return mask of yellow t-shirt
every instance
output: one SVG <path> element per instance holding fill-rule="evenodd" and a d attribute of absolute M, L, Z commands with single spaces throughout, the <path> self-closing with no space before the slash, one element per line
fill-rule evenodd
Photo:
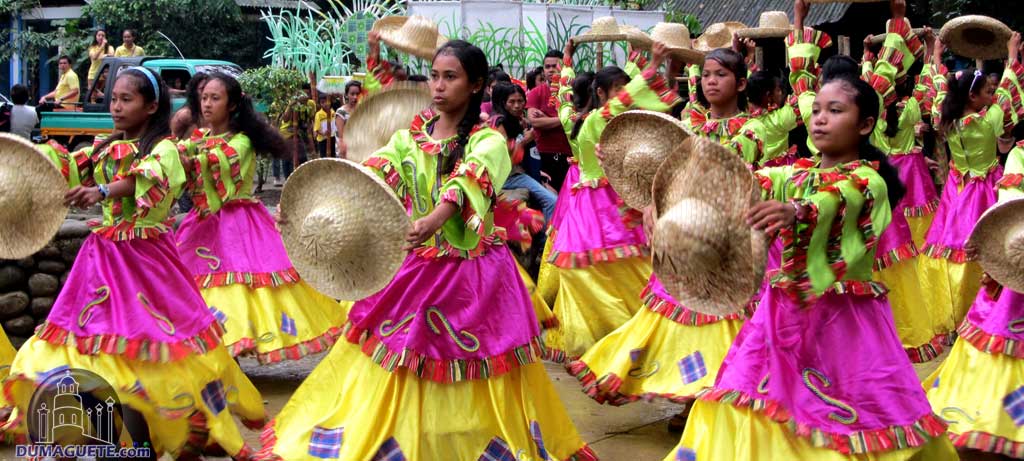
<path fill-rule="evenodd" d="M 314 124 L 313 128 L 316 133 L 316 142 L 324 142 L 330 135 L 331 130 L 329 122 L 333 116 L 322 110 L 317 111 L 314 118 Z M 321 131 L 326 123 L 326 129 L 327 135 L 322 135 Z"/>
<path fill-rule="evenodd" d="M 114 56 L 117 57 L 136 57 L 146 55 L 144 50 L 141 46 L 135 45 L 130 51 L 123 45 L 117 47 Z"/>
<path fill-rule="evenodd" d="M 80 89 L 80 83 L 79 78 L 73 70 L 70 70 L 62 75 L 55 90 L 55 99 L 63 98 L 62 108 L 74 108 L 76 103 L 79 101 L 80 93 L 72 97 L 64 97 L 69 94 L 74 90 Z"/>
<path fill-rule="evenodd" d="M 88 52 L 90 56 L 90 67 L 87 76 L 88 80 L 95 80 L 101 67 L 103 55 L 96 59 L 91 59 L 92 54 L 97 52 L 102 51 L 102 47 L 97 45 L 88 47 Z M 108 45 L 105 55 L 109 56 L 111 53 L 112 46 Z"/>

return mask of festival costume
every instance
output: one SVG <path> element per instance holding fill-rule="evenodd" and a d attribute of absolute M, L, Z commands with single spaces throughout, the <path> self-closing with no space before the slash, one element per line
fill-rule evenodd
<path fill-rule="evenodd" d="M 874 165 L 857 161 L 826 169 L 819 168 L 814 160 L 804 159 L 791 166 L 764 169 L 756 173 L 767 200 L 797 200 L 808 212 L 792 226 L 780 232 L 784 247 L 782 263 L 752 318 L 746 322 L 723 364 L 713 388 L 700 392 L 679 445 L 665 460 L 682 459 L 780 460 L 901 459 L 941 460 L 958 458 L 944 437 L 945 424 L 931 412 L 914 371 L 900 345 L 882 285 L 871 281 L 876 241 L 891 219 L 885 184 Z"/>
<path fill-rule="evenodd" d="M 243 133 L 212 135 L 206 130 L 198 130 L 180 146 L 189 178 L 188 186 L 194 205 L 175 233 L 181 259 L 194 278 L 205 300 L 225 327 L 223 342 L 234 356 L 253 355 L 263 364 L 296 359 L 327 350 L 341 333 L 346 314 L 336 301 L 320 293 L 304 282 L 291 264 L 270 212 L 251 193 L 255 172 L 256 156 L 249 138 Z"/>
<path fill-rule="evenodd" d="M 921 251 L 927 258 L 921 258 L 922 290 L 927 297 L 926 302 L 936 305 L 952 305 L 952 323 L 959 325 L 978 293 L 981 283 L 982 272 L 978 264 L 968 258 L 963 246 L 980 215 L 996 202 L 996 184 L 1001 178 L 1003 169 L 997 156 L 997 139 L 1006 129 L 1014 126 L 1022 109 L 1020 80 L 1024 73 L 1024 65 L 1013 61 L 1004 72 L 996 94 L 996 102 L 981 113 L 970 114 L 952 122 L 946 134 L 947 143 L 951 156 L 950 170 L 933 223 L 927 234 L 925 244 Z M 933 120 L 940 120 L 938 112 L 946 95 L 947 85 L 945 69 L 932 69 L 936 96 L 933 108 Z"/>
<path fill-rule="evenodd" d="M 139 154 L 137 141 L 118 140 L 99 149 L 99 139 L 96 146 L 69 154 L 63 149 L 48 152 L 71 185 L 108 184 L 134 176 L 136 188 L 130 197 L 102 201 L 103 218 L 84 243 L 51 313 L 15 357 L 10 376 L 4 381 L 4 400 L 17 407 L 3 428 L 6 432 L 20 425 L 36 383 L 70 368 L 85 369 L 105 378 L 117 392 L 120 401 L 144 415 L 157 456 L 166 452 L 176 456 L 188 450 L 201 450 L 209 441 L 217 444 L 233 457 L 246 458 L 250 453 L 233 418 L 238 415 L 249 427 L 259 427 L 265 417 L 261 396 L 221 342 L 222 327 L 203 300 L 193 280 L 180 259 L 166 218 L 186 179 L 177 148 L 171 140 L 160 140 L 148 155 Z"/>
<path fill-rule="evenodd" d="M 943 364 L 925 381 L 929 400 L 934 411 L 949 420 L 949 435 L 956 446 L 1000 454 L 1019 459 L 1024 458 L 1024 427 L 1020 424 L 1023 416 L 1020 407 L 1021 398 L 1024 394 L 1024 334 L 1020 327 L 1020 319 L 1024 317 L 1024 294 L 1002 287 L 994 282 L 989 286 L 983 286 L 979 291 L 971 309 L 958 329 L 959 337 Z M 1024 196 L 1024 142 L 1020 142 L 1009 154 L 1004 175 L 997 185 L 1000 202 Z"/>
<path fill-rule="evenodd" d="M 448 162 L 456 139 L 434 140 L 429 133 L 438 117 L 428 110 L 416 118 L 410 130 L 401 130 L 366 163 L 393 188 L 414 219 L 423 218 L 444 202 L 453 203 L 462 211 L 445 222 L 438 233 L 409 254 L 393 281 L 383 290 L 354 304 L 345 327 L 345 341 L 340 341 L 307 378 L 262 435 L 264 446 L 258 458 L 290 460 L 328 458 L 357 461 L 369 460 L 515 459 L 518 453 L 531 459 L 592 460 L 597 458 L 578 436 L 540 362 L 545 350 L 526 290 L 516 273 L 516 265 L 492 223 L 495 196 L 512 168 L 503 135 L 480 124 L 470 134 L 463 157 L 449 175 L 440 176 L 440 162 Z"/>
<path fill-rule="evenodd" d="M 590 112 L 585 118 L 577 137 L 580 180 L 572 186 L 561 225 L 556 235 L 549 261 L 559 269 L 559 290 L 553 307 L 560 326 L 548 332 L 549 360 L 563 362 L 577 358 L 604 336 L 629 320 L 641 306 L 639 296 L 651 273 L 649 250 L 642 228 L 642 215 L 627 206 L 609 184 L 594 152 L 604 128 L 612 117 L 633 108 L 666 112 L 680 100 L 655 68 L 649 67 L 641 72 L 640 67 L 644 65 L 639 53 L 634 53 L 626 71 L 633 79 L 601 108 Z M 568 60 L 563 64 L 562 75 L 565 80 L 574 79 L 574 72 Z M 565 85 L 560 91 L 568 91 Z"/>

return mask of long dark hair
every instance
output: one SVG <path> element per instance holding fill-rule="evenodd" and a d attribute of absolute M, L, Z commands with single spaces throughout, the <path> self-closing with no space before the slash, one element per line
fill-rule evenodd
<path fill-rule="evenodd" d="M 978 94 L 987 86 L 988 80 L 984 74 L 973 68 L 963 70 L 958 78 L 954 76 L 949 79 L 948 91 L 940 109 L 941 119 L 940 131 L 945 134 L 953 124 L 963 116 L 969 102 L 970 96 Z"/>
<path fill-rule="evenodd" d="M 94 31 L 93 37 L 92 41 L 91 46 L 98 46 L 99 44 L 98 40 L 96 38 L 99 32 L 103 32 L 106 36 L 107 33 L 105 29 L 100 28 Z M 110 47 L 109 42 L 108 40 L 108 48 Z"/>
<path fill-rule="evenodd" d="M 741 79 L 746 79 L 748 73 L 746 64 L 743 55 L 733 50 L 725 48 L 719 48 L 710 52 L 705 58 L 705 62 L 712 60 L 733 73 L 736 80 L 737 90 Z M 737 91 L 737 107 L 741 110 L 747 110 L 747 96 L 745 91 Z M 702 86 L 698 84 L 697 94 L 699 102 L 706 107 L 710 107 L 710 103 L 706 98 L 703 92 Z"/>
<path fill-rule="evenodd" d="M 878 173 L 886 183 L 890 208 L 894 209 L 905 193 L 905 188 L 899 178 L 898 172 L 887 160 L 886 156 L 870 142 L 871 133 L 862 137 L 859 149 L 861 160 L 879 163 Z M 855 104 L 858 108 L 859 112 L 858 120 L 863 121 L 870 117 L 876 117 L 880 109 L 880 103 L 875 89 L 866 82 L 858 78 L 846 74 L 837 76 L 829 81 L 843 86 L 853 93 Z"/>
<path fill-rule="evenodd" d="M 254 108 L 251 98 L 243 93 L 239 83 L 233 76 L 220 72 L 214 72 L 209 75 L 209 81 L 219 81 L 225 86 L 228 99 L 228 107 L 235 106 L 234 110 L 229 114 L 229 131 L 236 133 L 243 133 L 250 138 L 254 152 L 268 154 L 276 158 L 284 158 L 291 153 L 286 142 L 277 129 L 271 126 Z"/>
<path fill-rule="evenodd" d="M 615 96 L 611 92 L 614 87 L 618 85 L 625 85 L 630 81 L 629 76 L 621 69 L 615 66 L 606 66 L 595 73 L 591 81 L 589 91 L 589 110 L 594 110 L 598 108 L 602 105 L 599 99 L 598 89 L 603 90 L 609 99 Z M 586 117 L 581 116 L 574 124 L 571 134 L 571 139 L 576 139 Z M 574 82 L 574 91 L 576 86 Z"/>
<path fill-rule="evenodd" d="M 776 88 L 780 88 L 781 84 L 779 78 L 766 71 L 762 70 L 753 73 L 748 79 L 746 90 L 749 101 L 765 108 L 769 107 L 768 100 L 772 95 Z"/>
<path fill-rule="evenodd" d="M 539 75 L 543 74 L 543 67 L 537 67 L 527 72 L 526 76 L 526 80 L 527 90 L 532 90 L 536 85 L 536 80 Z"/>
<path fill-rule="evenodd" d="M 439 163 L 439 172 L 443 174 L 450 174 L 456 164 L 463 158 L 470 134 L 479 121 L 481 104 L 483 103 L 484 91 L 488 70 L 488 64 L 486 56 L 482 50 L 468 42 L 461 40 L 452 40 L 443 45 L 436 53 L 434 59 L 442 55 L 452 56 L 458 59 L 466 74 L 470 84 L 481 83 L 481 90 L 471 93 L 466 112 L 458 125 L 455 146 L 448 158 Z"/>
<path fill-rule="evenodd" d="M 162 78 L 155 72 L 149 69 L 133 68 L 125 69 L 117 74 L 115 82 L 126 78 L 131 80 L 136 90 L 147 104 L 157 101 L 157 111 L 148 118 L 145 132 L 141 136 L 138 142 L 138 149 L 141 157 L 148 155 L 157 144 L 171 135 L 170 125 L 171 117 L 171 103 L 168 89 Z M 124 132 L 119 132 L 108 137 L 94 149 L 100 151 L 106 148 L 112 142 L 124 139 Z M 157 87 L 155 89 L 152 82 L 156 82 Z M 159 93 L 159 99 L 157 95 L 157 88 Z"/>
<path fill-rule="evenodd" d="M 885 137 L 892 138 L 899 134 L 899 121 L 904 109 L 899 107 L 900 102 L 909 97 L 912 96 L 915 85 L 915 81 L 911 76 L 919 74 L 923 66 L 922 61 L 917 60 L 908 70 L 906 74 L 896 82 L 894 89 L 896 96 L 896 100 L 886 108 L 885 118 L 887 126 L 886 125 Z"/>
<path fill-rule="evenodd" d="M 190 80 L 186 89 L 186 106 L 190 112 L 191 124 L 197 126 L 201 126 L 201 95 L 200 90 L 209 79 L 209 74 L 202 72 L 197 72 Z"/>
<path fill-rule="evenodd" d="M 512 95 L 517 94 L 521 95 L 525 99 L 525 91 L 517 85 L 511 83 L 499 82 L 494 87 L 491 94 L 492 110 L 496 116 L 500 116 L 500 124 L 505 130 L 508 139 L 514 140 L 523 132 L 522 119 L 508 112 L 506 105 L 507 101 Z"/>

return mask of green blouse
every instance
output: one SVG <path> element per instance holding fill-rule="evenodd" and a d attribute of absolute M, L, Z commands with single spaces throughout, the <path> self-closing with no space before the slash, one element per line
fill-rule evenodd
<path fill-rule="evenodd" d="M 1024 198 L 1024 141 L 1021 141 L 1012 149 L 1008 155 L 1003 175 L 997 185 L 999 202 L 1003 202 L 1014 199 Z"/>
<path fill-rule="evenodd" d="M 189 178 L 188 189 L 192 196 L 195 207 L 203 215 L 215 213 L 226 203 L 235 200 L 254 200 L 251 192 L 256 169 L 256 156 L 250 140 L 244 133 L 215 135 L 210 135 L 208 130 L 196 130 L 189 140 L 182 141 L 179 145 Z"/>

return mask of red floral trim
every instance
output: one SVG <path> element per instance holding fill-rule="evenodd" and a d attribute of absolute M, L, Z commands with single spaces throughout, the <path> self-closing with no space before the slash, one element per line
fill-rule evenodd
<path fill-rule="evenodd" d="M 880 271 L 889 268 L 899 262 L 907 260 L 917 256 L 918 250 L 912 240 L 882 254 L 876 254 L 874 271 Z"/>
<path fill-rule="evenodd" d="M 432 140 L 427 131 L 428 127 L 440 116 L 432 109 L 426 109 L 415 117 L 410 127 L 410 133 L 418 147 L 429 155 L 439 155 L 445 150 L 452 149 L 457 137 L 441 140 Z M 469 136 L 484 128 L 487 128 L 487 122 L 482 122 L 474 126 L 471 130 Z"/>
<path fill-rule="evenodd" d="M 944 348 L 943 342 L 946 335 L 939 334 L 935 336 L 928 342 L 920 346 L 904 348 L 904 349 L 912 363 L 923 363 L 928 362 L 938 357 L 943 352 Z"/>
<path fill-rule="evenodd" d="M 387 371 L 392 372 L 399 368 L 403 368 L 422 379 L 443 383 L 448 383 L 497 377 L 523 365 L 534 363 L 542 359 L 545 353 L 545 347 L 540 337 L 534 337 L 529 342 L 498 355 L 477 359 L 440 359 L 432 358 L 410 349 L 396 351 L 391 349 L 369 330 L 357 327 L 348 321 L 344 326 L 342 334 L 349 343 L 359 345 L 362 351 L 375 363 Z"/>
<path fill-rule="evenodd" d="M 363 164 L 367 167 L 377 172 L 382 179 L 394 190 L 398 190 L 402 183 L 399 172 L 389 160 L 382 157 L 374 156 L 367 159 Z"/>
<path fill-rule="evenodd" d="M 200 155 L 207 155 L 210 161 L 209 165 L 218 195 L 223 202 L 228 199 L 226 187 L 222 178 L 219 166 L 219 157 L 212 151 L 219 149 L 228 163 L 230 175 L 230 179 L 234 185 L 236 191 L 242 191 L 244 179 L 241 173 L 241 169 L 240 156 L 236 150 L 228 144 L 227 140 L 222 137 L 211 137 L 206 139 L 200 150 Z M 216 158 L 216 168 L 214 161 Z"/>
<path fill-rule="evenodd" d="M 694 311 L 661 296 L 648 284 L 641 293 L 640 296 L 646 308 L 675 323 L 688 326 L 701 326 L 713 324 L 723 321 L 742 320 L 750 317 L 754 312 L 749 304 L 742 311 L 724 316 L 717 316 Z"/>
<path fill-rule="evenodd" d="M 961 248 L 953 248 L 948 246 L 926 243 L 919 253 L 929 256 L 934 259 L 945 259 L 951 262 L 962 264 L 973 260 L 968 257 L 966 251 Z"/>
<path fill-rule="evenodd" d="M 953 175 L 957 185 L 961 188 L 971 182 L 980 182 L 985 180 L 990 175 L 996 173 L 1000 165 L 998 161 L 995 161 L 991 167 L 986 171 L 984 175 L 980 176 L 971 175 L 962 171 L 956 166 L 955 162 L 951 161 L 949 165 L 950 171 Z M 981 117 L 977 114 L 973 114 L 963 119 L 963 126 L 967 126 L 970 122 L 970 121 Z"/>
<path fill-rule="evenodd" d="M 926 445 L 932 439 L 943 435 L 946 431 L 946 423 L 939 417 L 930 413 L 917 419 L 915 423 L 872 430 L 858 431 L 848 434 L 831 433 L 806 424 L 795 421 L 789 411 L 779 402 L 754 398 L 742 392 L 725 389 L 709 388 L 698 392 L 697 398 L 701 400 L 721 403 L 762 413 L 772 421 L 785 425 L 794 435 L 804 438 L 814 447 L 830 449 L 845 454 L 861 454 L 892 451 Z"/>
<path fill-rule="evenodd" d="M 384 60 L 380 60 L 379 57 L 371 56 L 367 56 L 367 72 L 371 74 L 384 88 L 388 87 L 392 82 L 394 78 L 390 63 Z"/>
<path fill-rule="evenodd" d="M 966 341 L 980 351 L 994 355 L 1004 355 L 1019 359 L 1024 359 L 1024 342 L 1004 336 L 989 333 L 983 330 L 978 326 L 965 319 L 956 330 L 960 338 Z"/>
<path fill-rule="evenodd" d="M 623 381 L 621 377 L 614 373 L 607 374 L 598 379 L 593 371 L 582 361 L 578 360 L 570 363 L 566 367 L 568 372 L 579 380 L 583 388 L 583 392 L 600 404 L 609 404 L 613 406 L 620 406 L 641 400 L 650 402 L 656 399 L 663 399 L 675 404 L 683 404 L 694 400 L 694 395 L 683 395 L 651 393 L 637 394 L 629 394 L 620 392 Z"/>
<path fill-rule="evenodd" d="M 228 347 L 228 351 L 235 357 L 246 355 L 254 355 L 261 365 L 281 362 L 285 360 L 298 360 L 308 355 L 319 353 L 329 350 L 332 346 L 343 333 L 341 328 L 336 326 L 330 328 L 327 332 L 315 338 L 268 352 L 258 352 L 257 342 L 251 338 L 243 338 Z"/>
<path fill-rule="evenodd" d="M 922 205 L 914 207 L 904 207 L 904 214 L 906 218 L 920 218 L 934 213 L 937 209 L 940 202 L 939 198 L 936 198 Z"/>
<path fill-rule="evenodd" d="M 636 257 L 646 257 L 650 256 L 650 251 L 649 247 L 642 245 L 625 245 L 612 248 L 590 250 L 582 252 L 561 252 L 557 250 L 552 250 L 549 257 L 548 262 L 558 267 L 568 269 L 575 269 L 584 268 L 601 263 L 610 263 Z"/>
<path fill-rule="evenodd" d="M 253 272 L 222 272 L 198 275 L 194 276 L 195 281 L 200 289 L 204 289 L 239 284 L 245 285 L 252 289 L 268 287 L 276 287 L 299 282 L 301 278 L 295 268 L 292 267 L 285 270 L 273 272 L 265 272 L 261 273 Z"/>
<path fill-rule="evenodd" d="M 133 360 L 163 363 L 177 361 L 195 354 L 202 355 L 212 350 L 221 343 L 220 339 L 224 331 L 219 322 L 213 321 L 208 327 L 195 335 L 177 342 L 162 342 L 145 339 L 131 339 L 115 334 L 104 334 L 85 337 L 79 337 L 70 331 L 50 322 L 45 322 L 37 328 L 36 335 L 39 339 L 55 345 L 73 347 L 82 355 L 97 355 L 102 354 L 123 356 Z"/>
<path fill-rule="evenodd" d="M 961 434 L 957 434 L 949 431 L 948 436 L 955 447 L 977 450 L 988 453 L 1000 454 L 1012 458 L 1019 459 L 1024 458 L 1024 442 L 1019 442 L 991 434 L 979 431 L 972 431 Z"/>
<path fill-rule="evenodd" d="M 502 246 L 507 238 L 504 228 L 495 228 L 492 234 L 481 238 L 479 244 L 474 248 L 469 250 L 465 250 L 454 247 L 446 240 L 442 241 L 439 246 L 421 246 L 413 250 L 413 254 L 424 259 L 431 259 L 451 257 L 457 257 L 465 259 L 471 259 L 484 255 L 491 247 L 498 246 Z"/>
<path fill-rule="evenodd" d="M 1016 189 L 1024 191 L 1024 174 L 1018 173 L 1010 173 L 1008 174 L 1004 174 L 997 182 L 997 187 L 1003 189 Z"/>
<path fill-rule="evenodd" d="M 627 59 L 641 69 L 644 69 L 648 67 L 648 61 L 646 57 L 642 51 L 637 49 L 632 51 Z"/>
<path fill-rule="evenodd" d="M 494 211 L 494 225 L 506 229 L 507 236 L 506 241 L 518 241 L 525 250 L 532 244 L 532 235 L 541 231 L 544 225 L 544 217 L 541 212 L 531 209 L 522 200 L 515 200 L 499 199 Z"/>
<path fill-rule="evenodd" d="M 460 162 L 454 168 L 448 179 L 455 179 L 459 177 L 465 177 L 479 185 L 484 195 L 488 197 L 493 197 L 495 193 L 491 180 L 485 166 L 474 162 Z"/>
<path fill-rule="evenodd" d="M 657 68 L 652 67 L 648 67 L 642 74 L 647 83 L 648 87 L 657 95 L 660 101 L 671 107 L 683 101 L 661 73 L 659 73 Z"/>
<path fill-rule="evenodd" d="M 787 47 L 800 43 L 806 43 L 813 44 L 819 48 L 829 48 L 832 44 L 832 40 L 828 34 L 822 31 L 816 30 L 810 27 L 804 27 L 803 31 L 794 31 L 790 32 L 785 41 Z"/>
<path fill-rule="evenodd" d="M 707 110 L 691 110 L 689 123 L 694 132 L 702 133 L 709 138 L 716 141 L 723 139 L 728 139 L 736 136 L 749 119 L 747 114 L 743 113 L 728 119 L 709 119 Z"/>

